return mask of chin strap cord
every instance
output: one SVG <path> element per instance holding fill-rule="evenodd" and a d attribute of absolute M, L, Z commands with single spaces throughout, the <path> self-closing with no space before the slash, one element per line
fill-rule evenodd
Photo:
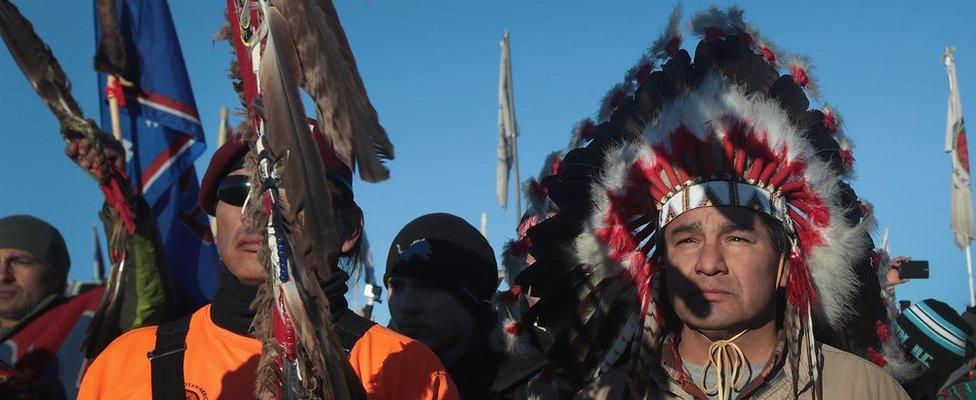
<path fill-rule="evenodd" d="M 702 372 L 703 378 L 703 384 L 706 394 L 710 396 L 717 395 L 719 400 L 725 400 L 730 398 L 732 388 L 738 390 L 744 377 L 742 373 L 742 368 L 746 363 L 746 359 L 742 351 L 734 341 L 744 334 L 747 330 L 744 330 L 728 339 L 714 341 L 710 346 L 708 350 L 709 358 Z M 716 385 L 710 389 L 704 382 L 704 378 L 713 365 L 715 369 Z M 730 368 L 729 374 L 725 373 L 726 366 Z"/>

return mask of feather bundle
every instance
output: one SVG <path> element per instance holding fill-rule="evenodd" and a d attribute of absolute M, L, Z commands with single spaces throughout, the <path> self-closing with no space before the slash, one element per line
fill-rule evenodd
<path fill-rule="evenodd" d="M 14 59 L 38 95 L 59 121 L 62 136 L 67 141 L 84 137 L 91 141 L 92 147 L 99 155 L 98 165 L 103 167 L 94 173 L 84 170 L 88 175 L 97 181 L 104 194 L 108 209 L 101 215 L 109 236 L 110 259 L 113 263 L 105 293 L 89 327 L 83 346 L 87 357 L 92 358 L 121 333 L 119 324 L 123 277 L 129 235 L 135 232 L 135 224 L 130 202 L 123 188 L 130 186 L 125 172 L 113 165 L 104 162 L 104 148 L 100 130 L 94 121 L 85 118 L 81 109 L 71 94 L 71 84 L 51 50 L 37 34 L 32 25 L 9 0 L 0 0 L 0 34 Z"/>
<path fill-rule="evenodd" d="M 85 119 L 79 106 L 71 94 L 71 84 L 51 50 L 35 32 L 32 25 L 9 0 L 0 0 L 0 33 L 14 59 L 34 89 L 60 122 L 63 134 L 70 135 L 81 134 L 86 136 L 96 134 L 99 130 L 92 121 Z"/>
<path fill-rule="evenodd" d="M 655 40 L 649 48 L 648 52 L 653 58 L 660 59 L 664 59 L 672 55 L 678 51 L 680 47 L 682 38 L 680 24 L 682 13 L 680 5 L 676 5 L 673 10 L 666 27 L 659 38 Z"/>
<path fill-rule="evenodd" d="M 119 28 L 115 0 L 96 0 L 96 12 L 100 30 L 100 36 L 98 46 L 95 57 L 94 66 L 96 71 L 112 75 L 121 76 L 126 70 L 126 59 L 125 48 L 121 33 Z"/>
<path fill-rule="evenodd" d="M 369 183 L 388 179 L 389 172 L 381 160 L 394 158 L 393 146 L 379 122 L 377 114 L 369 100 L 345 34 L 331 0 L 288 0 L 276 2 L 290 29 L 300 62 L 297 66 L 302 85 L 315 102 L 318 120 L 325 135 L 332 139 L 332 143 L 341 160 L 351 168 L 358 165 L 360 177 Z"/>
<path fill-rule="evenodd" d="M 275 325 L 274 340 L 284 347 L 284 354 L 291 360 L 279 360 L 287 380 L 290 361 L 295 362 L 301 387 L 285 387 L 284 391 L 296 391 L 301 398 L 365 398 L 343 353 L 335 332 L 330 328 L 331 315 L 327 298 L 318 283 L 330 277 L 331 263 L 339 254 L 336 220 L 332 212 L 332 184 L 326 177 L 325 167 L 305 117 L 298 90 L 302 77 L 302 60 L 296 50 L 287 19 L 277 7 L 264 4 L 263 10 L 268 36 L 258 69 L 262 95 L 261 116 L 264 121 L 264 142 L 258 143 L 259 154 L 276 158 L 262 161 L 264 168 L 273 169 L 261 172 L 262 178 L 277 177 L 284 192 L 279 194 L 274 187 L 270 195 L 275 204 L 270 207 L 273 231 L 267 232 L 271 242 L 284 239 L 285 243 L 278 242 L 278 248 L 290 248 L 292 252 L 271 252 L 272 265 L 268 271 L 272 281 L 271 290 L 274 297 L 274 325 L 283 324 L 295 335 L 294 343 L 282 343 Z M 260 397 L 272 395 L 273 388 L 258 388 Z M 259 365 L 259 371 L 268 371 L 267 365 Z M 275 361 L 262 357 L 262 364 Z"/>

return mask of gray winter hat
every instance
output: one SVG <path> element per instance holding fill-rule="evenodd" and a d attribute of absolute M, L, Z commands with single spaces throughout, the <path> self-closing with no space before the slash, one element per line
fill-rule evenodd
<path fill-rule="evenodd" d="M 29 215 L 14 215 L 0 219 L 0 248 L 14 248 L 30 252 L 36 257 L 50 264 L 60 276 L 66 278 L 70 268 L 70 259 L 64 239 L 58 230 L 47 222 Z"/>

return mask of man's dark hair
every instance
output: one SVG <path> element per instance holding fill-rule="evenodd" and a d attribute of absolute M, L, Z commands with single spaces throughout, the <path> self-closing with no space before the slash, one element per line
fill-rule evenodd
<path fill-rule="evenodd" d="M 336 185 L 341 187 L 333 197 L 333 211 L 339 231 L 340 243 L 360 231 L 360 237 L 355 247 L 351 251 L 340 253 L 339 268 L 349 274 L 354 280 L 368 256 L 368 242 L 365 236 L 364 228 L 361 224 L 363 217 L 362 209 L 355 203 L 353 193 L 350 189 Z"/>
<path fill-rule="evenodd" d="M 773 247 L 777 254 L 786 256 L 792 249 L 792 240 L 784 224 L 780 221 L 764 213 L 759 213 L 762 218 L 770 237 Z"/>

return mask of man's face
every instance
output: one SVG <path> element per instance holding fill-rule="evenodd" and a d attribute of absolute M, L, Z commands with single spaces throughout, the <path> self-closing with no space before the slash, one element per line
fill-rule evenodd
<path fill-rule="evenodd" d="M 257 285 L 264 282 L 265 277 L 264 270 L 257 256 L 258 249 L 264 245 L 259 235 L 247 232 L 241 207 L 226 203 L 219 200 L 215 211 L 217 224 L 217 233 L 215 237 L 215 241 L 219 255 L 231 274 L 244 284 Z M 229 173 L 229 175 L 246 175 L 245 170 L 241 169 Z"/>
<path fill-rule="evenodd" d="M 257 252 L 262 246 L 266 246 L 260 235 L 248 232 L 242 212 L 242 207 L 219 200 L 215 210 L 217 225 L 217 232 L 215 239 L 219 256 L 230 272 L 234 276 L 242 283 L 250 285 L 259 285 L 265 281 L 264 269 L 257 256 Z M 346 253 L 355 249 L 359 242 L 362 225 L 361 218 L 359 224 L 359 229 L 354 232 L 341 243 L 340 251 Z M 228 174 L 228 176 L 250 176 L 251 172 L 244 169 L 238 169 Z M 339 259 L 330 260 L 334 265 Z M 278 192 L 284 196 L 284 189 Z"/>
<path fill-rule="evenodd" d="M 438 354 L 460 347 L 474 334 L 476 327 L 476 319 L 455 297 L 443 290 L 419 280 L 407 278 L 390 278 L 389 285 L 390 296 L 389 304 L 393 325 L 396 331 L 423 343 Z"/>
<path fill-rule="evenodd" d="M 725 331 L 737 331 L 759 326 L 775 317 L 776 277 L 781 256 L 775 250 L 768 230 L 761 216 L 752 210 L 740 207 L 703 207 L 686 212 L 669 223 L 664 229 L 667 294 L 678 317 L 687 325 L 698 330 Z"/>
<path fill-rule="evenodd" d="M 24 317 L 32 304 L 52 294 L 60 287 L 63 280 L 58 277 L 52 266 L 36 257 L 31 253 L 17 248 L 0 248 L 0 325 L 7 327 L 17 322 Z"/>

